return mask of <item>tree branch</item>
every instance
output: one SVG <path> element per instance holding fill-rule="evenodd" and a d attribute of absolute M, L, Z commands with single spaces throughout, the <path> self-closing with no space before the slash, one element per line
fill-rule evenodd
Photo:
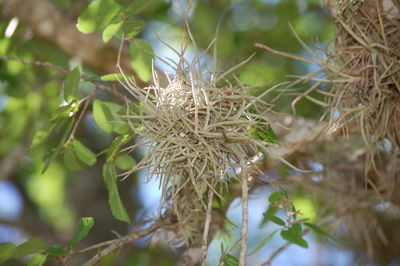
<path fill-rule="evenodd" d="M 92 258 L 83 265 L 86 266 L 93 266 L 98 264 L 101 259 L 109 254 L 114 251 L 131 242 L 141 238 L 148 235 L 152 233 L 158 229 L 167 225 L 169 225 L 167 221 L 168 220 L 162 220 L 155 223 L 149 227 L 140 231 L 135 231 L 119 239 L 114 240 L 108 247 L 98 253 Z"/>

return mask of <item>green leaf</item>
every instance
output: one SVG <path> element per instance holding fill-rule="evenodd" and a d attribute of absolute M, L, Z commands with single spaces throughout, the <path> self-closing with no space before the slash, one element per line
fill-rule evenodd
<path fill-rule="evenodd" d="M 80 160 L 77 156 L 72 148 L 73 147 L 68 147 L 64 152 L 64 160 L 66 165 L 70 170 L 77 171 L 81 170 L 87 167 L 87 165 Z"/>
<path fill-rule="evenodd" d="M 4 262 L 14 257 L 13 256 L 13 255 L 16 249 L 16 245 L 12 243 L 8 243 L 9 242 L 5 243 L 0 243 L 0 263 L 3 262 Z"/>
<path fill-rule="evenodd" d="M 75 68 L 70 72 L 69 72 L 65 80 L 64 85 L 64 98 L 66 102 L 70 103 L 72 100 L 77 99 L 79 89 L 81 74 L 81 70 L 79 66 Z"/>
<path fill-rule="evenodd" d="M 285 226 L 286 223 L 281 219 L 279 217 L 275 216 L 271 216 L 270 219 L 272 222 L 278 225 Z"/>
<path fill-rule="evenodd" d="M 72 101 L 69 105 L 59 107 L 52 116 L 52 117 L 35 135 L 32 141 L 31 148 L 34 148 L 45 141 L 54 131 L 58 131 L 64 127 L 68 120 L 73 119 L 70 115 L 76 113 L 79 109 L 79 105 L 76 101 Z"/>
<path fill-rule="evenodd" d="M 69 251 L 64 248 L 64 247 L 57 245 L 53 246 L 52 246 L 46 249 L 45 253 L 50 256 L 55 257 L 61 256 L 66 254 Z"/>
<path fill-rule="evenodd" d="M 77 140 L 73 140 L 75 141 L 72 141 L 71 146 L 75 154 L 79 160 L 83 163 L 88 166 L 91 166 L 95 164 L 97 160 L 96 158 L 96 154 L 95 154 L 90 150 L 78 141 Z"/>
<path fill-rule="evenodd" d="M 46 171 L 53 160 L 54 160 L 64 147 L 65 142 L 69 135 L 72 129 L 74 122 L 74 120 L 70 120 L 67 125 L 65 129 L 63 137 L 62 137 L 60 142 L 57 147 L 50 150 L 45 156 L 44 161 L 44 165 L 43 169 L 41 173 L 42 174 Z"/>
<path fill-rule="evenodd" d="M 77 29 L 83 33 L 91 33 L 98 30 L 102 29 L 110 23 L 120 10 L 121 6 L 113 0 L 97 0 L 90 3 L 88 7 L 84 10 L 78 18 Z"/>
<path fill-rule="evenodd" d="M 132 20 L 125 23 L 122 28 L 125 36 L 128 37 L 133 37 L 137 35 L 142 31 L 145 26 L 145 21 L 143 20 Z"/>
<path fill-rule="evenodd" d="M 303 223 L 303 224 L 313 230 L 313 232 L 314 232 L 321 235 L 325 236 L 333 240 L 335 240 L 333 236 L 332 236 L 320 227 L 315 224 L 307 222 Z"/>
<path fill-rule="evenodd" d="M 276 143 L 277 141 L 277 137 L 271 126 L 266 124 L 261 124 L 256 127 L 256 128 L 252 130 L 251 136 L 255 139 L 257 139 L 268 142 L 269 143 Z"/>
<path fill-rule="evenodd" d="M 123 135 L 116 137 L 108 148 L 101 152 L 102 153 L 106 153 L 107 155 L 107 162 L 111 162 L 115 161 L 115 158 L 122 145 L 126 144 L 130 139 L 132 136 L 128 134 L 123 134 Z"/>
<path fill-rule="evenodd" d="M 68 243 L 69 248 L 74 248 L 81 240 L 85 238 L 93 226 L 94 224 L 94 219 L 91 217 L 82 217 L 81 219 L 80 217 L 78 224 L 77 229 L 73 237 L 69 242 L 69 245 Z"/>
<path fill-rule="evenodd" d="M 263 219 L 261 223 L 261 226 L 265 224 L 266 222 L 270 221 L 272 216 L 274 216 L 274 214 L 280 209 L 276 207 L 273 207 L 269 206 L 266 212 L 263 213 L 264 218 Z"/>
<path fill-rule="evenodd" d="M 128 5 L 126 9 L 123 10 L 124 13 L 126 17 L 131 17 L 136 14 L 141 10 L 143 10 L 143 7 L 149 4 L 149 1 L 147 0 L 135 0 L 130 4 Z"/>
<path fill-rule="evenodd" d="M 282 238 L 283 238 L 290 242 L 298 245 L 305 248 L 308 248 L 308 244 L 303 238 L 301 230 L 301 226 L 296 226 L 301 224 L 296 224 L 286 230 L 281 231 L 281 234 Z M 299 230 L 300 227 L 300 232 Z"/>
<path fill-rule="evenodd" d="M 109 24 L 103 31 L 102 36 L 103 42 L 107 43 L 112 37 L 116 34 L 123 24 L 123 21 L 121 21 L 111 24 Z"/>
<path fill-rule="evenodd" d="M 109 203 L 112 213 L 116 219 L 129 223 L 130 219 L 122 202 L 118 191 L 117 184 L 116 170 L 114 165 L 110 163 L 106 163 L 103 167 L 103 175 L 104 181 L 108 191 Z"/>
<path fill-rule="evenodd" d="M 152 75 L 152 67 L 153 51 L 151 46 L 146 40 L 140 39 L 135 38 L 130 45 L 130 53 L 132 57 L 132 67 L 138 75 L 140 79 L 146 82 L 149 81 Z"/>
<path fill-rule="evenodd" d="M 250 256 L 254 254 L 266 244 L 275 234 L 275 233 L 279 231 L 279 229 L 278 229 L 276 230 L 275 230 L 269 234 L 266 238 L 261 241 L 260 244 L 256 245 L 258 246 L 252 250 L 247 256 Z"/>
<path fill-rule="evenodd" d="M 135 159 L 131 156 L 126 153 L 120 153 L 117 157 L 115 161 L 115 165 L 119 168 L 123 170 L 129 170 L 133 168 L 137 163 Z"/>
<path fill-rule="evenodd" d="M 117 121 L 120 121 L 120 117 L 117 112 L 121 109 L 121 106 L 117 104 L 109 102 L 99 101 L 101 100 L 95 100 L 93 104 L 93 114 L 94 120 L 97 126 L 102 130 L 107 133 L 112 133 Z"/>
<path fill-rule="evenodd" d="M 103 81 L 124 81 L 125 79 L 124 80 L 124 75 L 122 74 L 112 73 L 114 74 L 109 74 L 101 76 L 100 79 Z M 129 78 L 129 76 L 126 77 Z"/>
<path fill-rule="evenodd" d="M 224 257 L 223 262 L 223 266 L 238 266 L 239 264 L 239 260 L 235 257 L 231 255 L 227 254 Z"/>
<path fill-rule="evenodd" d="M 28 266 L 41 266 L 45 263 L 47 259 L 47 255 L 41 254 L 37 254 L 39 255 L 36 255 L 30 259 L 27 265 Z"/>
<path fill-rule="evenodd" d="M 46 124 L 43 129 L 40 130 L 36 132 L 34 136 L 31 144 L 31 148 L 35 148 L 36 147 L 49 137 L 52 132 L 52 131 L 54 128 L 56 126 L 49 123 L 46 123 Z"/>
<path fill-rule="evenodd" d="M 282 193 L 277 191 L 273 192 L 272 192 L 269 197 L 269 199 L 268 199 L 270 203 L 275 203 L 281 201 L 282 201 Z"/>
<path fill-rule="evenodd" d="M 44 241 L 36 238 L 31 238 L 17 247 L 13 255 L 13 258 L 21 258 L 31 254 L 40 252 L 44 250 L 45 248 L 45 246 Z"/>

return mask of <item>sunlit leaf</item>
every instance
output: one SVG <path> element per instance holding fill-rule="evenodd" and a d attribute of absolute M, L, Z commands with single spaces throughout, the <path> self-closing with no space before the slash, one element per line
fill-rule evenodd
<path fill-rule="evenodd" d="M 77 99 L 79 89 L 81 74 L 81 70 L 79 66 L 74 68 L 71 72 L 69 72 L 64 82 L 64 88 L 63 90 L 64 94 L 64 98 L 66 102 L 70 103 L 72 100 Z"/>
<path fill-rule="evenodd" d="M 101 29 L 108 25 L 117 14 L 120 10 L 120 5 L 113 0 L 97 0 L 90 3 L 88 7 L 84 10 L 78 18 L 77 26 L 78 30 L 84 33 L 91 33 Z"/>
<path fill-rule="evenodd" d="M 123 24 L 123 21 L 118 21 L 118 22 L 111 24 L 108 25 L 103 31 L 102 36 L 103 42 L 107 42 L 116 34 Z"/>
<path fill-rule="evenodd" d="M 38 254 L 38 255 L 33 256 L 29 261 L 27 265 L 28 266 L 41 266 L 45 263 L 47 259 L 47 255 L 42 254 Z"/>
<path fill-rule="evenodd" d="M 74 248 L 81 240 L 85 238 L 93 226 L 94 224 L 94 219 L 91 217 L 83 217 L 79 219 L 78 225 L 75 233 L 73 237 L 69 242 L 69 245 L 67 245 L 71 248 Z"/>
<path fill-rule="evenodd" d="M 115 165 L 119 168 L 123 170 L 129 170 L 133 168 L 137 163 L 135 159 L 131 156 L 125 153 L 120 153 L 117 157 L 115 161 Z"/>
<path fill-rule="evenodd" d="M 140 79 L 146 82 L 149 81 L 152 75 L 151 69 L 153 57 L 153 53 L 152 46 L 145 40 L 137 38 L 131 41 L 130 48 L 130 53 L 132 57 L 132 67 L 135 71 Z"/>
<path fill-rule="evenodd" d="M 123 75 L 118 73 L 113 73 L 115 74 L 109 74 L 101 76 L 100 79 L 104 81 L 124 81 L 124 77 Z"/>
<path fill-rule="evenodd" d="M 44 250 L 45 249 L 45 245 L 43 241 L 43 240 L 35 238 L 31 238 L 17 247 L 13 255 L 14 258 L 21 258 L 31 254 L 40 252 Z"/>
<path fill-rule="evenodd" d="M 104 181 L 108 191 L 109 203 L 112 213 L 116 219 L 130 223 L 130 219 L 124 206 L 120 198 L 120 197 L 117 186 L 117 181 L 116 170 L 114 165 L 110 163 L 106 163 L 103 167 L 103 175 Z"/>

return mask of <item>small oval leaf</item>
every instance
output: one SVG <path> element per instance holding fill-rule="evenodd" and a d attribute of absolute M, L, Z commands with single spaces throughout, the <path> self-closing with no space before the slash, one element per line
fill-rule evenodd
<path fill-rule="evenodd" d="M 121 8 L 120 5 L 113 0 L 97 0 L 90 3 L 88 7 L 84 10 L 78 18 L 77 29 L 83 33 L 91 33 L 95 31 L 100 30 L 109 24 L 116 15 L 117 15 Z"/>
<path fill-rule="evenodd" d="M 75 141 L 72 141 L 71 146 L 75 154 L 80 161 L 84 164 L 88 166 L 91 166 L 95 164 L 97 160 L 96 158 L 96 154 L 95 154 L 90 150 L 78 141 L 77 140 L 73 140 Z"/>
<path fill-rule="evenodd" d="M 137 38 L 131 41 L 130 48 L 130 53 L 132 57 L 132 67 L 137 73 L 139 78 L 145 82 L 149 81 L 152 75 L 152 69 L 153 51 L 152 46 L 145 40 Z"/>
<path fill-rule="evenodd" d="M 69 242 L 69 245 L 67 245 L 71 248 L 75 247 L 81 240 L 85 238 L 93 226 L 94 224 L 94 219 L 91 217 L 83 217 L 79 219 L 78 225 L 75 233 L 73 237 Z"/>
<path fill-rule="evenodd" d="M 110 163 L 106 163 L 103 167 L 103 175 L 104 181 L 108 191 L 109 202 L 112 213 L 116 219 L 129 223 L 130 219 L 124 206 L 120 198 L 120 197 L 117 186 L 116 180 L 117 180 L 115 167 L 114 165 Z"/>
<path fill-rule="evenodd" d="M 123 170 L 129 170 L 133 168 L 137 163 L 135 159 L 131 156 L 125 153 L 120 153 L 117 157 L 115 161 L 115 165 L 119 168 Z"/>
<path fill-rule="evenodd" d="M 78 95 L 80 82 L 81 74 L 81 70 L 79 66 L 75 67 L 72 71 L 68 73 L 64 82 L 64 89 L 63 89 L 65 101 L 69 103 L 76 99 Z"/>

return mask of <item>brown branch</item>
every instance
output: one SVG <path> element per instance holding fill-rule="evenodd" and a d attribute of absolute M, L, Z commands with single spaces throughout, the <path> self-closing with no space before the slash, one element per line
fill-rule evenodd
<path fill-rule="evenodd" d="M 105 44 L 98 34 L 82 34 L 75 28 L 76 21 L 69 18 L 49 0 L 0 0 L 0 4 L 3 8 L 3 12 L 10 17 L 17 17 L 28 25 L 33 30 L 34 34 L 50 42 L 58 47 L 65 52 L 80 59 L 86 64 L 95 70 L 101 73 L 115 73 L 118 53 L 118 45 L 112 42 Z M 126 73 L 135 77 L 138 86 L 144 86 L 148 84 L 140 80 L 132 70 L 129 52 L 126 48 L 122 50 L 120 64 Z"/>

